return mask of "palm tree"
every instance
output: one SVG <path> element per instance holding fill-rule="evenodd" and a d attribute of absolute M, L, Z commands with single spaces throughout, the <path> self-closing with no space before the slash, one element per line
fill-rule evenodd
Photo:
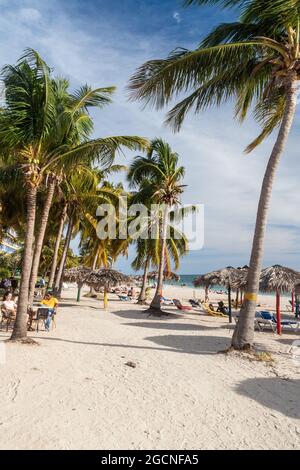
<path fill-rule="evenodd" d="M 141 237 L 136 242 L 136 256 L 132 262 L 132 266 L 136 271 L 143 270 L 143 275 L 142 284 L 137 303 L 142 305 L 146 303 L 146 291 L 148 280 L 148 276 L 150 265 L 157 267 L 159 264 L 159 249 L 160 241 L 159 237 L 152 239 L 153 238 L 145 239 Z M 165 255 L 165 263 L 164 274 L 170 272 L 171 268 L 170 263 L 172 258 L 174 264 L 175 271 L 179 270 L 180 260 L 181 257 L 188 252 L 188 243 L 184 234 L 177 231 L 176 236 L 174 236 L 175 229 L 171 230 L 171 226 L 167 228 L 170 235 L 166 240 Z"/>
<path fill-rule="evenodd" d="M 78 225 L 81 215 L 87 211 L 90 203 L 97 197 L 97 188 L 99 183 L 98 174 L 98 170 L 89 168 L 88 166 L 78 165 L 76 171 L 72 173 L 66 174 L 61 185 L 61 190 L 63 194 L 64 203 L 67 208 L 68 225 L 61 257 L 55 279 L 54 288 L 57 296 L 60 296 L 62 284 L 62 275 L 66 264 L 68 251 L 76 224 Z"/>
<path fill-rule="evenodd" d="M 84 86 L 71 95 L 68 90 L 69 84 L 67 80 L 60 79 L 51 82 L 54 90 L 56 114 L 54 131 L 50 141 L 51 148 L 51 152 L 55 154 L 57 147 L 60 152 L 63 147 L 63 153 L 68 149 L 75 149 L 83 143 L 88 141 L 93 129 L 93 122 L 89 112 L 90 108 L 96 107 L 101 108 L 111 103 L 111 96 L 115 89 L 114 87 L 100 88 L 93 90 L 89 86 Z M 33 303 L 35 285 L 37 277 L 40 258 L 46 229 L 55 188 L 62 179 L 62 175 L 66 172 L 75 172 L 77 166 L 81 167 L 85 162 L 88 166 L 93 155 L 87 157 L 83 153 L 81 158 L 65 162 L 64 158 L 58 161 L 52 169 L 52 174 L 46 178 L 48 187 L 35 242 L 35 248 L 31 272 L 29 295 L 29 305 Z M 104 162 L 111 164 L 114 158 L 115 150 L 110 154 L 104 155 Z M 98 151 L 94 157 L 94 161 L 99 161 Z"/>
<path fill-rule="evenodd" d="M 67 216 L 67 211 L 68 207 L 66 202 L 62 202 L 62 207 L 60 211 L 59 223 L 57 232 L 55 235 L 55 243 L 53 253 L 50 273 L 47 288 L 48 290 L 52 290 L 56 271 L 57 267 L 59 252 L 60 247 L 64 228 Z"/>
<path fill-rule="evenodd" d="M 2 152 L 2 159 L 8 164 L 13 165 L 21 172 L 23 183 L 26 189 L 26 230 L 17 316 L 12 335 L 12 340 L 24 340 L 27 335 L 26 325 L 30 276 L 32 268 L 34 232 L 36 222 L 37 194 L 43 183 L 55 170 L 63 165 L 84 160 L 92 162 L 98 161 L 111 160 L 118 149 L 124 145 L 131 149 L 144 147 L 147 143 L 144 139 L 133 137 L 113 137 L 84 141 L 74 146 L 72 142 L 67 145 L 65 140 L 61 138 L 59 131 L 65 132 L 68 126 L 57 129 L 57 110 L 54 89 L 50 74 L 50 69 L 35 51 L 29 48 L 16 66 L 6 66 L 3 70 L 3 80 L 5 87 L 5 103 L 0 116 L 0 140 Z M 84 118 L 80 126 L 87 127 Z"/>
<path fill-rule="evenodd" d="M 150 306 L 149 312 L 160 315 L 161 311 L 160 304 L 162 292 L 164 272 L 166 259 L 166 244 L 169 218 L 169 214 L 172 207 L 178 205 L 180 201 L 180 196 L 183 192 L 183 186 L 180 182 L 184 176 L 185 171 L 183 166 L 178 166 L 178 154 L 172 151 L 171 146 L 160 139 L 156 139 L 152 141 L 147 157 L 137 156 L 131 165 L 128 174 L 128 179 L 133 187 L 142 187 L 142 191 L 150 193 L 152 202 L 159 205 L 159 238 L 160 242 L 159 257 L 158 279 L 156 292 Z"/>
<path fill-rule="evenodd" d="M 258 208 L 249 269 L 245 299 L 233 337 L 232 346 L 237 349 L 252 348 L 254 338 L 254 318 L 263 257 L 265 233 L 274 179 L 280 158 L 285 148 L 295 115 L 300 67 L 300 0 L 284 1 L 264 0 L 262 9 L 262 1 L 255 0 L 187 0 L 185 4 L 219 4 L 223 6 L 241 6 L 241 14 L 239 20 L 233 23 L 222 24 L 213 30 L 195 50 L 178 49 L 171 53 L 166 59 L 150 61 L 140 67 L 131 80 L 130 86 L 133 98 L 153 103 L 159 108 L 169 103 L 172 98 L 182 92 L 192 91 L 189 95 L 173 107 L 168 113 L 167 122 L 178 130 L 188 112 L 193 108 L 198 112 L 209 106 L 221 104 L 229 99 L 234 99 L 236 103 L 236 116 L 243 120 L 250 109 L 254 109 L 254 116 L 262 126 L 262 132 L 246 149 L 249 153 L 279 126 L 279 131 L 264 175 Z"/>

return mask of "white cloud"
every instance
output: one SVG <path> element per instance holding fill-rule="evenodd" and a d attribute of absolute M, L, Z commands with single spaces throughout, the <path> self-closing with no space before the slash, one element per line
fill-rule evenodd
<path fill-rule="evenodd" d="M 35 8 L 21 8 L 19 11 L 19 16 L 22 20 L 27 21 L 38 21 L 41 17 L 40 11 Z"/>
<path fill-rule="evenodd" d="M 179 24 L 181 21 L 181 17 L 180 13 L 176 11 L 176 12 L 173 13 L 173 19 Z"/>

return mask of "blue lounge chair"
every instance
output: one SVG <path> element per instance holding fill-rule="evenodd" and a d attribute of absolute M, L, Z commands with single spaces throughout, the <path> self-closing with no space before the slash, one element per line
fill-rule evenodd
<path fill-rule="evenodd" d="M 255 324 L 262 330 L 263 330 L 264 326 L 270 326 L 274 333 L 276 333 L 277 329 L 277 322 L 276 318 L 274 314 L 268 311 L 258 311 L 260 312 L 256 312 L 255 320 Z M 297 332 L 300 326 L 300 322 L 299 321 L 291 320 L 281 320 L 281 325 L 282 329 L 287 328 L 291 329 L 295 332 Z"/>
<path fill-rule="evenodd" d="M 162 295 L 160 300 L 162 305 L 174 305 L 173 300 L 171 299 L 169 299 L 163 296 Z"/>
<path fill-rule="evenodd" d="M 129 296 L 125 295 L 118 295 L 119 299 L 119 300 L 124 301 L 130 301 L 131 299 Z"/>

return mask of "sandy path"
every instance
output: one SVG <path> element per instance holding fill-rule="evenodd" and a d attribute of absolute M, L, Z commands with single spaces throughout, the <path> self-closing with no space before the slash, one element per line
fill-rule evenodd
<path fill-rule="evenodd" d="M 99 301 L 83 299 L 79 307 L 74 300 L 66 300 L 60 310 L 56 329 L 47 334 L 43 331 L 33 334 L 39 341 L 39 346 L 6 345 L 6 363 L 0 366 L 0 449 L 162 449 L 295 448 L 300 449 L 300 364 L 295 364 L 287 353 L 288 347 L 296 336 L 289 334 L 277 341 L 271 333 L 258 333 L 258 339 L 277 353 L 281 363 L 274 367 L 217 354 L 217 350 L 223 349 L 229 344 L 231 332 L 224 321 L 194 315 L 163 320 L 148 319 L 136 305 L 112 301 L 110 313 L 99 309 Z M 126 361 L 133 361 L 138 365 L 135 369 L 125 366 Z M 68 292 L 67 296 L 75 298 L 75 292 Z M 0 332 L 1 341 L 8 335 Z"/>

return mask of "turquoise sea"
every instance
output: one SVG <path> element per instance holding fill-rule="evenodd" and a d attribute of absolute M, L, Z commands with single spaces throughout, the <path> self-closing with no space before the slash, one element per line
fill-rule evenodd
<path fill-rule="evenodd" d="M 178 281 L 173 280 L 167 281 L 165 281 L 165 284 L 170 285 L 181 286 L 194 287 L 193 280 L 199 275 L 193 274 L 180 274 L 180 280 Z M 226 291 L 226 289 L 224 287 L 215 285 L 217 286 L 212 286 L 211 289 L 216 290 L 221 290 Z"/>

